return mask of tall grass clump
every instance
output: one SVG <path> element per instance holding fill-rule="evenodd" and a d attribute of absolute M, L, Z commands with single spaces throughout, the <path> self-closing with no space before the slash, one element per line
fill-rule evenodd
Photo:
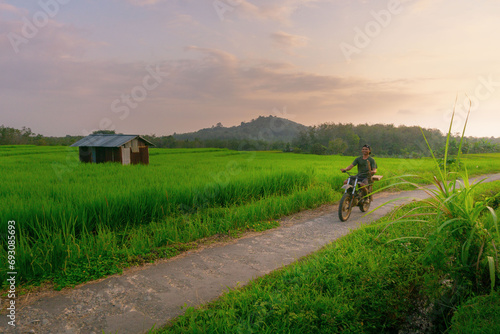
<path fill-rule="evenodd" d="M 434 174 L 430 182 L 434 187 L 424 187 L 412 182 L 407 182 L 428 193 L 429 198 L 420 202 L 419 213 L 409 214 L 396 222 L 419 223 L 424 222 L 433 227 L 425 237 L 428 245 L 420 260 L 432 270 L 427 286 L 436 319 L 448 321 L 452 315 L 456 307 L 472 296 L 495 291 L 499 275 L 499 254 L 497 246 L 500 242 L 500 235 L 497 216 L 490 204 L 500 197 L 498 193 L 488 198 L 477 199 L 478 190 L 483 180 L 470 183 L 467 165 L 461 163 L 463 156 L 461 150 L 470 110 L 465 122 L 460 140 L 458 152 L 452 159 L 448 153 L 451 131 L 455 114 L 455 109 L 452 116 L 444 150 L 444 157 L 440 161 L 435 155 L 423 133 L 434 163 Z M 425 215 L 427 220 L 422 220 L 418 215 Z"/>

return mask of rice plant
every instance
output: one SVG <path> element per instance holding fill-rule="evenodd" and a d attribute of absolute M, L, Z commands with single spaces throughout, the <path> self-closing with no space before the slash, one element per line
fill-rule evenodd
<path fill-rule="evenodd" d="M 343 177 L 337 170 L 352 161 L 352 157 L 287 154 L 276 152 L 239 152 L 221 149 L 152 149 L 150 165 L 122 166 L 118 164 L 85 164 L 78 161 L 77 149 L 65 147 L 0 146 L 2 181 L 0 185 L 0 231 L 5 235 L 8 220 L 16 220 L 18 228 L 18 252 L 16 257 L 20 281 L 25 282 L 68 276 L 80 268 L 90 268 L 92 263 L 113 268 L 105 259 L 112 259 L 119 268 L 135 262 L 137 257 L 150 258 L 149 254 L 173 254 L 184 244 L 216 234 L 227 234 L 231 231 L 268 227 L 273 224 L 261 224 L 285 215 L 336 200 L 340 197 Z M 402 170 L 425 171 L 431 162 L 427 159 L 404 160 L 394 159 L 380 159 L 380 172 L 386 175 Z M 464 164 L 481 167 L 472 171 L 476 173 L 498 170 L 498 160 L 495 156 L 479 157 L 464 158 Z M 7 239 L 1 238 L 0 257 L 6 256 Z M 88 269 L 81 269 L 81 280 L 85 280 Z M 0 274 L 5 276 L 5 268 L 0 268 Z"/>
<path fill-rule="evenodd" d="M 258 225 L 262 222 L 333 200 L 331 188 L 317 183 L 313 168 L 283 168 L 277 165 L 279 159 L 269 159 L 270 155 L 222 150 L 152 150 L 153 162 L 150 166 L 123 166 L 113 163 L 96 165 L 78 163 L 77 150 L 65 148 L 42 148 L 19 146 L 15 147 L 0 147 L 0 153 L 6 153 L 6 158 L 1 161 L 2 167 L 10 172 L 4 175 L 0 186 L 1 216 L 0 228 L 5 232 L 7 220 L 16 220 L 18 228 L 17 267 L 22 282 L 57 276 L 61 273 L 68 276 L 77 268 L 96 259 L 113 258 L 120 265 L 134 257 L 162 247 L 172 247 L 216 234 Z M 6 256 L 7 240 L 2 238 L 1 257 Z"/>

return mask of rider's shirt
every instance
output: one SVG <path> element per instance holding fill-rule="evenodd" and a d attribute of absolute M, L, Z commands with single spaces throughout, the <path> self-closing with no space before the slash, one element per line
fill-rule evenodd
<path fill-rule="evenodd" d="M 370 169 L 369 170 L 368 162 L 369 160 L 370 164 L 371 170 L 378 168 L 375 161 L 372 157 L 368 157 L 366 160 L 361 156 L 355 159 L 352 164 L 354 166 L 358 166 L 358 177 L 363 178 L 368 178 Z"/>

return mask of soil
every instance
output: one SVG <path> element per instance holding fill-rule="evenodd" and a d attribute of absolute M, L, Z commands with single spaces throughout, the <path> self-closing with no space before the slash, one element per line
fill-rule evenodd
<path fill-rule="evenodd" d="M 336 204 L 329 204 L 282 218 L 278 228 L 261 232 L 247 232 L 236 238 L 220 235 L 208 238 L 198 243 L 198 247 L 173 258 L 142 266 L 126 269 L 123 274 L 109 277 L 73 288 L 54 292 L 47 287 L 16 300 L 16 328 L 6 324 L 9 320 L 4 313 L 0 319 L 0 333 L 86 333 L 145 333 L 154 326 L 158 328 L 182 313 L 186 307 L 196 306 L 215 299 L 226 291 L 243 285 L 255 278 L 287 265 L 319 249 L 362 225 L 378 219 L 405 202 L 427 198 L 425 191 L 407 191 L 398 193 L 382 193 L 376 195 L 372 204 L 372 209 L 388 201 L 392 202 L 367 216 L 355 208 L 348 222 L 339 222 Z M 500 180 L 500 174 L 488 175 L 488 181 Z"/>

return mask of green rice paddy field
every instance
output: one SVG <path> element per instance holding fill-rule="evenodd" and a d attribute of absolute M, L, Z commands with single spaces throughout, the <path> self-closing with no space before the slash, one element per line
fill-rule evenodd
<path fill-rule="evenodd" d="M 237 233 L 248 229 L 261 230 L 278 226 L 274 219 L 305 209 L 336 201 L 341 197 L 340 187 L 345 177 L 339 170 L 349 165 L 354 157 L 306 155 L 276 152 L 240 152 L 221 149 L 150 149 L 150 165 L 86 164 L 78 162 L 78 149 L 64 147 L 0 146 L 0 208 L 1 258 L 7 258 L 8 221 L 15 221 L 16 243 L 15 267 L 21 284 L 36 284 L 46 281 L 54 281 L 56 288 L 79 283 L 117 272 L 128 265 L 170 256 L 190 247 L 193 241 L 219 234 Z M 399 159 L 379 158 L 375 157 L 383 180 L 376 184 L 379 188 L 397 181 L 393 176 L 413 174 L 431 178 L 434 162 L 429 159 Z M 500 171 L 500 154 L 466 155 L 463 160 L 471 175 L 492 173 Z M 0 268 L 2 282 L 6 282 L 7 268 Z"/>

